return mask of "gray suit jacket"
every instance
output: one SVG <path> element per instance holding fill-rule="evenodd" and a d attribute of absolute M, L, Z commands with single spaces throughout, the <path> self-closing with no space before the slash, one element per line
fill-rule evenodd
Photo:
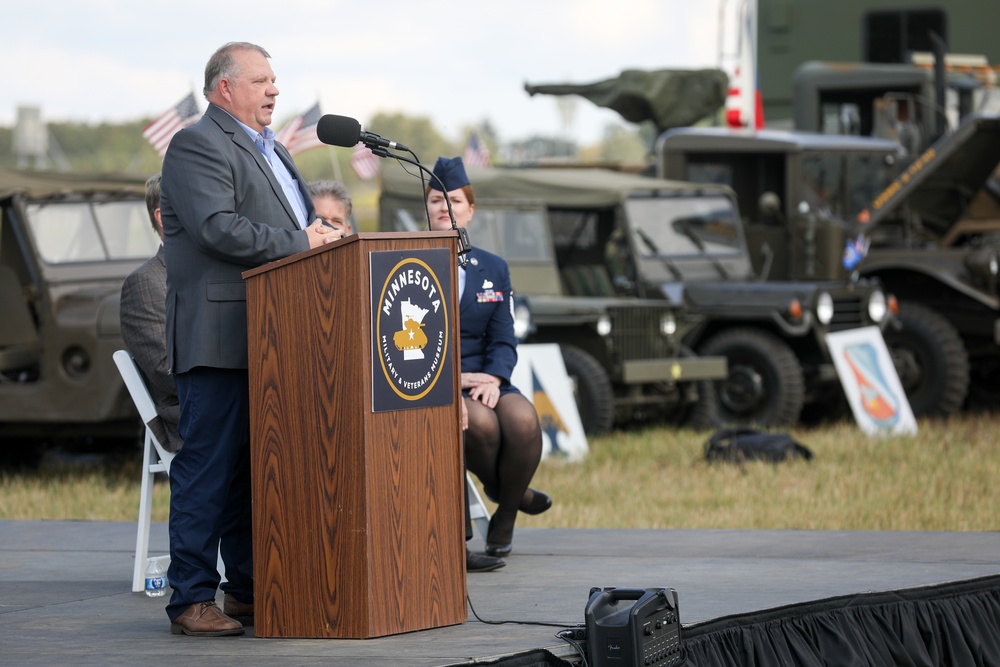
<path fill-rule="evenodd" d="M 175 384 L 168 372 L 165 338 L 166 315 L 165 310 L 166 284 L 166 269 L 162 245 L 155 255 L 130 273 L 123 283 L 120 305 L 121 334 L 129 354 L 133 357 L 144 377 L 155 406 L 158 417 L 147 424 L 167 451 L 177 452 L 183 443 L 178 431 L 179 405 Z"/>
<path fill-rule="evenodd" d="M 300 229 L 292 209 L 264 156 L 234 119 L 220 108 L 210 104 L 201 120 L 173 136 L 163 162 L 160 204 L 164 230 L 167 273 L 166 332 L 168 362 L 173 373 L 184 372 L 198 366 L 237 369 L 248 368 L 247 347 L 246 294 L 242 271 L 309 249 L 307 233 Z M 306 204 L 308 221 L 315 219 L 315 211 L 302 178 L 286 150 L 278 144 L 275 151 L 297 180 Z"/>

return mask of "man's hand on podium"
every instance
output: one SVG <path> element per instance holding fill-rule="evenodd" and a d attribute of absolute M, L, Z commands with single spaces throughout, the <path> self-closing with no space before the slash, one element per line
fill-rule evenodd
<path fill-rule="evenodd" d="M 310 249 L 338 240 L 342 235 L 335 229 L 329 226 L 323 221 L 317 218 L 314 222 L 307 227 L 306 230 L 309 240 Z"/>

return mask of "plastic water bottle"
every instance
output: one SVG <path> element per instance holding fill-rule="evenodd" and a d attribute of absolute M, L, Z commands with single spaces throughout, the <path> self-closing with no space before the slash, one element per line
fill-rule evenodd
<path fill-rule="evenodd" d="M 150 557 L 145 572 L 145 592 L 148 597 L 160 597 L 165 595 L 167 586 L 167 580 L 165 572 L 161 563 L 162 557 Z"/>

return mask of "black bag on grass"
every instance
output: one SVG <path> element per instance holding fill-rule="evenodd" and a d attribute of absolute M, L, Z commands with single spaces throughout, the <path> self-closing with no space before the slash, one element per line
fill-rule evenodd
<path fill-rule="evenodd" d="M 723 429 L 715 432 L 705 444 L 705 458 L 710 461 L 744 462 L 758 460 L 772 462 L 781 462 L 790 458 L 799 457 L 810 461 L 814 455 L 807 447 L 796 441 L 788 433 L 766 433 L 751 429 Z"/>

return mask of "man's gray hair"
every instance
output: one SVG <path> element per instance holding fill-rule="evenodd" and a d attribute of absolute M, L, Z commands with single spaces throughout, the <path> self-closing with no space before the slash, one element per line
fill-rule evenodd
<path fill-rule="evenodd" d="M 145 186 L 145 200 L 148 213 L 153 229 L 159 233 L 155 218 L 154 211 L 160 206 L 161 188 L 161 173 L 156 173 L 147 179 Z"/>
<path fill-rule="evenodd" d="M 229 42 L 220 47 L 210 58 L 205 68 L 205 85 L 202 93 L 207 98 L 212 91 L 216 90 L 221 79 L 225 78 L 230 79 L 234 78 L 240 74 L 240 67 L 234 57 L 235 52 L 250 50 L 256 51 L 269 59 L 270 55 L 265 49 L 255 44 L 247 42 Z"/>
<path fill-rule="evenodd" d="M 308 185 L 308 192 L 312 198 L 323 197 L 329 197 L 339 201 L 343 204 L 348 220 L 352 214 L 352 200 L 345 186 L 338 182 L 330 180 L 311 181 Z"/>

